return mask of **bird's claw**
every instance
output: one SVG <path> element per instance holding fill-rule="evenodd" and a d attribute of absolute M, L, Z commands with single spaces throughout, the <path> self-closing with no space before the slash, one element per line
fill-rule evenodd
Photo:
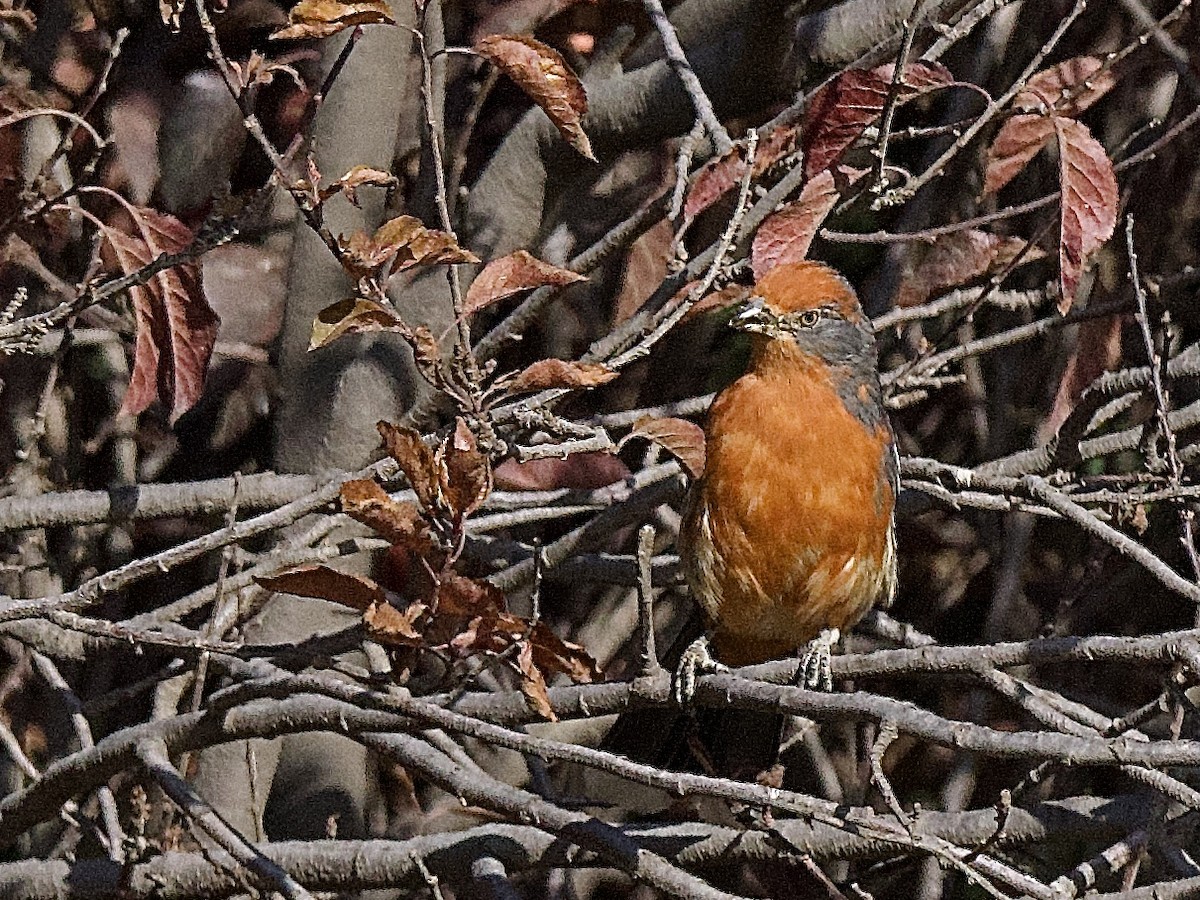
<path fill-rule="evenodd" d="M 694 695 L 697 675 L 729 671 L 728 667 L 720 663 L 713 657 L 706 637 L 701 637 L 694 641 L 684 652 L 674 674 L 672 689 L 673 698 L 678 705 L 685 705 L 690 703 Z"/>
<path fill-rule="evenodd" d="M 800 686 L 810 690 L 829 693 L 834 689 L 831 668 L 832 649 L 840 639 L 840 632 L 836 627 L 824 630 L 808 644 L 797 672 L 797 681 Z"/>

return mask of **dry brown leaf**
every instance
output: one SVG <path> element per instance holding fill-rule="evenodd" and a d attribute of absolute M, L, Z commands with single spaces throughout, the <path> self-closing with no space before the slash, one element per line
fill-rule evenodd
<path fill-rule="evenodd" d="M 377 302 L 360 298 L 350 297 L 337 302 L 323 309 L 314 320 L 308 350 L 312 351 L 324 347 L 343 335 L 377 331 L 392 331 L 408 335 L 408 328 L 396 314 Z"/>
<path fill-rule="evenodd" d="M 522 690 L 534 709 L 547 716 L 551 715 L 548 697 L 545 693 L 545 673 L 564 673 L 578 683 L 600 680 L 600 670 L 594 659 L 581 646 L 562 640 L 543 622 L 534 622 L 503 611 L 489 611 L 472 619 L 468 626 L 451 640 L 450 647 L 463 657 L 478 652 L 502 653 L 515 645 L 520 647 L 516 667 L 522 681 Z"/>
<path fill-rule="evenodd" d="M 601 363 L 586 363 L 552 359 L 546 359 L 535 362 L 519 373 L 505 386 L 511 394 L 557 388 L 573 389 L 594 387 L 605 384 L 618 377 L 620 373 Z"/>
<path fill-rule="evenodd" d="M 198 264 L 189 261 L 159 272 L 129 290 L 135 313 L 136 331 L 133 368 L 120 412 L 135 416 L 159 399 L 168 409 L 172 424 L 200 399 L 220 322 L 203 295 Z M 145 208 L 133 209 L 136 236 L 106 228 L 105 235 L 123 274 L 133 274 L 163 254 L 181 253 L 192 244 L 194 233 L 174 217 Z"/>
<path fill-rule="evenodd" d="M 386 540 L 424 556 L 432 549 L 428 527 L 415 504 L 393 500 L 375 481 L 364 479 L 344 482 L 340 489 L 341 510 L 355 520 L 370 527 Z"/>
<path fill-rule="evenodd" d="M 386 603 L 386 596 L 383 589 L 369 578 L 339 571 L 323 565 L 314 565 L 267 577 L 255 577 L 256 583 L 270 591 L 327 600 L 361 611 L 369 609 L 373 604 Z"/>
<path fill-rule="evenodd" d="M 530 640 L 533 646 L 534 660 L 539 668 L 547 672 L 567 674 L 575 683 L 592 683 L 600 680 L 601 672 L 598 663 L 582 646 L 562 639 L 548 626 L 539 620 L 534 628 Z"/>
<path fill-rule="evenodd" d="M 373 603 L 364 611 L 363 621 L 372 637 L 384 644 L 404 646 L 423 646 L 425 642 L 422 634 L 415 625 L 426 613 L 427 607 L 419 602 L 411 603 L 405 610 L 400 610 L 385 601 Z"/>
<path fill-rule="evenodd" d="M 356 165 L 340 178 L 331 184 L 321 189 L 319 195 L 322 200 L 327 200 L 335 194 L 341 192 L 345 193 L 348 200 L 355 206 L 359 206 L 357 192 L 361 187 L 369 185 L 379 187 L 391 192 L 398 184 L 398 180 L 388 173 L 362 165 Z"/>
<path fill-rule="evenodd" d="M 428 513 L 436 509 L 438 490 L 438 466 L 434 452 L 424 442 L 419 433 L 408 427 L 380 421 L 376 426 L 383 440 L 385 452 L 397 462 L 416 494 L 420 506 Z"/>
<path fill-rule="evenodd" d="M 288 25 L 270 35 L 276 40 L 322 38 L 354 26 L 372 24 L 396 24 L 385 0 L 359 0 L 355 2 L 345 3 L 338 0 L 301 0 L 290 11 Z"/>
<path fill-rule="evenodd" d="M 464 303 L 464 315 L 470 315 L 495 303 L 523 292 L 545 286 L 561 286 L 587 280 L 584 276 L 539 260 L 524 250 L 518 251 L 488 263 L 477 276 L 468 289 Z"/>
<path fill-rule="evenodd" d="M 492 471 L 489 458 L 479 450 L 474 435 L 463 418 L 457 417 L 455 429 L 445 438 L 436 455 L 438 467 L 440 492 L 443 503 L 457 521 L 468 516 L 482 505 L 492 490 Z"/>
<path fill-rule="evenodd" d="M 503 612 L 505 604 L 505 598 L 502 592 L 490 582 L 470 578 L 451 571 L 440 575 L 436 591 L 437 612 L 452 615 L 477 616 Z"/>
<path fill-rule="evenodd" d="M 359 231 L 340 243 L 343 251 L 341 262 L 353 276 L 377 275 L 387 264 L 392 263 L 391 274 L 420 265 L 469 263 L 479 263 L 478 257 L 458 245 L 453 235 L 439 230 L 426 228 L 416 217 L 401 215 L 385 223 L 371 235 Z"/>
<path fill-rule="evenodd" d="M 520 676 L 520 689 L 530 709 L 549 721 L 558 721 L 548 696 L 548 688 L 543 674 L 534 661 L 534 651 L 531 644 L 526 643 L 521 646 L 517 659 L 517 666 Z"/>
<path fill-rule="evenodd" d="M 581 122 L 588 109 L 586 93 L 579 79 L 556 50 L 528 36 L 515 34 L 499 34 L 486 37 L 476 43 L 474 50 L 495 64 L 519 86 L 547 115 L 566 141 L 587 159 L 597 161 Z"/>
<path fill-rule="evenodd" d="M 777 265 L 804 260 L 818 229 L 825 218 L 837 203 L 839 196 L 833 173 L 827 169 L 819 172 L 808 180 L 796 201 L 773 213 L 761 224 L 754 237 L 751 254 L 752 269 L 756 282 Z"/>
<path fill-rule="evenodd" d="M 1040 115 L 1023 114 L 1015 116 L 1004 123 L 988 151 L 983 190 L 983 195 L 987 196 L 998 191 L 1011 181 L 1048 142 L 1055 132 L 1052 118 Z"/>
<path fill-rule="evenodd" d="M 1061 218 L 1059 248 L 1060 274 L 1060 310 L 1064 315 L 1072 305 L 1084 267 L 1091 255 L 1112 236 L 1116 224 L 1119 202 L 1118 188 L 1112 164 L 1103 147 L 1083 124 L 1071 119 L 1055 117 L 1053 121 L 1059 149 L 1061 190 Z"/>
<path fill-rule="evenodd" d="M 970 229 L 940 237 L 934 244 L 926 249 L 919 263 L 905 274 L 894 303 L 902 308 L 922 304 L 935 295 L 1002 268 L 1010 263 L 1026 244 L 1023 238 L 1000 236 L 974 229 Z M 1024 261 L 1032 261 L 1045 255 L 1042 251 L 1032 248 L 1025 253 Z"/>
<path fill-rule="evenodd" d="M 1066 116 L 1076 116 L 1090 107 L 1112 89 L 1117 81 L 1111 69 L 1104 70 L 1102 61 L 1092 56 L 1081 56 L 1069 59 L 1032 76 L 1024 88 L 1012 101 L 1015 109 L 1032 112 L 1046 112 Z"/>
<path fill-rule="evenodd" d="M 704 471 L 706 460 L 706 452 L 704 432 L 701 427 L 690 421 L 673 417 L 657 418 L 646 416 L 636 422 L 632 430 L 621 441 L 619 446 L 636 437 L 644 438 L 658 444 L 678 459 L 693 479 L 701 477 Z"/>
<path fill-rule="evenodd" d="M 891 86 L 894 64 L 871 70 L 852 69 L 842 72 L 833 81 L 819 89 L 808 106 L 801 135 L 801 145 L 805 152 L 804 165 L 805 175 L 810 178 L 822 170 L 833 167 L 862 134 L 883 112 Z M 938 63 L 913 63 L 906 66 L 899 95 L 901 100 L 907 100 L 931 90 L 951 84 L 954 76 Z"/>

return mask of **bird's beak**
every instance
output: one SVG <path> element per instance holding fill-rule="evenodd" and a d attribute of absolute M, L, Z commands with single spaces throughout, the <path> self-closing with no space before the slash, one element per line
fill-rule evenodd
<path fill-rule="evenodd" d="M 771 314 L 765 307 L 763 297 L 752 296 L 743 308 L 730 322 L 730 326 L 736 330 L 749 332 L 764 333 L 772 320 Z"/>

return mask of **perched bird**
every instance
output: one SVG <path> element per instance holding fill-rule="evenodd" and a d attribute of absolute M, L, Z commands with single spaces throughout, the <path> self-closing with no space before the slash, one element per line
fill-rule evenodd
<path fill-rule="evenodd" d="M 873 332 L 848 281 L 826 265 L 808 261 L 777 266 L 759 281 L 748 304 L 731 321 L 732 327 L 754 335 L 748 372 L 717 395 L 705 424 L 707 459 L 704 474 L 692 487 L 678 540 L 685 577 L 703 613 L 709 633 L 687 648 L 678 670 L 677 695 L 690 697 L 696 672 L 726 664 L 747 665 L 781 657 L 808 646 L 801 674 L 804 685 L 830 689 L 829 654 L 841 631 L 851 628 L 876 604 L 888 605 L 896 594 L 897 576 L 893 511 L 898 489 L 898 457 L 883 402 Z"/>
<path fill-rule="evenodd" d="M 828 266 L 808 261 L 778 266 L 764 276 L 730 326 L 754 335 L 748 371 L 716 396 L 705 424 L 707 462 L 688 496 L 678 542 L 684 575 L 703 615 L 706 633 L 684 651 L 676 669 L 675 696 L 684 705 L 692 698 L 697 673 L 780 658 L 807 647 L 798 680 L 808 688 L 832 689 L 829 656 L 842 631 L 852 628 L 874 604 L 889 605 L 896 591 L 897 577 L 893 511 L 898 489 L 898 458 L 883 402 L 873 332 L 849 283 Z M 753 778 L 776 761 L 783 718 L 752 710 L 699 710 L 688 729 L 682 717 L 664 721 L 660 711 L 645 709 L 622 714 L 604 741 L 608 750 L 662 766 L 686 765 L 686 749 L 708 769 L 734 777 Z M 688 730 L 699 742 L 680 740 Z"/>

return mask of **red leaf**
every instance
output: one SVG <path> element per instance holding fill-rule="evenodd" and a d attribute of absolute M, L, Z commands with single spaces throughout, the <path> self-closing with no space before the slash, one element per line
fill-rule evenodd
<path fill-rule="evenodd" d="M 933 296 L 996 270 L 1010 263 L 1026 244 L 1022 238 L 1000 236 L 973 229 L 942 236 L 925 253 L 918 264 L 905 275 L 895 300 L 896 306 L 905 307 L 919 305 Z M 1023 258 L 1028 262 L 1046 255 L 1032 247 Z"/>
<path fill-rule="evenodd" d="M 908 99 L 953 84 L 954 80 L 952 73 L 940 63 L 917 61 L 908 63 L 904 70 L 900 95 L 901 99 Z M 874 70 L 885 78 L 890 83 L 894 75 L 895 63 L 887 63 Z"/>
<path fill-rule="evenodd" d="M 745 158 L 747 149 L 742 145 L 737 145 L 721 157 L 709 161 L 698 171 L 688 192 L 684 206 L 684 219 L 690 221 L 718 200 L 742 181 L 746 170 Z M 755 157 L 753 173 L 755 177 L 763 173 L 782 157 L 793 151 L 796 137 L 796 127 L 790 126 L 776 128 L 761 139 Z"/>
<path fill-rule="evenodd" d="M 705 437 L 701 427 L 687 420 L 676 418 L 654 418 L 647 416 L 637 422 L 629 434 L 621 440 L 620 445 L 633 438 L 640 437 L 652 441 L 665 449 L 678 459 L 694 480 L 703 474 L 706 461 Z"/>
<path fill-rule="evenodd" d="M 1064 314 L 1071 308 L 1083 269 L 1089 257 L 1111 237 L 1116 224 L 1119 199 L 1117 184 L 1112 164 L 1103 147 L 1082 123 L 1062 117 L 1054 117 L 1053 122 L 1059 146 L 1062 199 L 1059 250 L 1061 295 L 1058 308 Z"/>
<path fill-rule="evenodd" d="M 464 315 L 470 315 L 494 303 L 525 291 L 548 285 L 561 286 L 586 280 L 585 276 L 545 263 L 522 249 L 511 254 L 488 263 L 471 284 L 467 292 L 464 304 Z"/>
<path fill-rule="evenodd" d="M 619 458 L 608 453 L 592 452 L 571 455 L 565 459 L 554 457 L 538 458 L 523 462 L 509 458 L 495 469 L 495 484 L 498 489 L 509 490 L 535 491 L 568 488 L 583 490 L 594 490 L 623 480 L 632 473 Z"/>
<path fill-rule="evenodd" d="M 1121 336 L 1124 323 L 1122 316 L 1107 316 L 1102 318 L 1084 321 L 1080 325 L 1077 338 L 1060 381 L 1051 410 L 1046 420 L 1039 429 L 1039 441 L 1046 441 L 1055 434 L 1067 419 L 1088 386 L 1103 373 L 1118 368 L 1121 358 Z"/>
<path fill-rule="evenodd" d="M 1022 91 L 1014 98 L 1013 105 L 1016 109 L 1033 112 L 1048 112 L 1058 115 L 1074 117 L 1088 108 L 1110 91 L 1117 84 L 1112 70 L 1102 70 L 1103 63 L 1095 57 L 1081 56 L 1072 58 L 1040 72 L 1031 77 Z"/>
<path fill-rule="evenodd" d="M 806 113 L 800 143 L 805 153 L 804 168 L 807 178 L 833 166 L 883 112 L 891 86 L 895 66 L 887 65 L 872 70 L 852 69 L 842 72 L 833 81 L 819 89 L 810 103 Z M 954 76 L 938 63 L 914 63 L 906 66 L 899 95 L 901 100 L 906 100 L 931 90 L 951 84 Z"/>
<path fill-rule="evenodd" d="M 201 287 L 199 265 L 189 261 L 153 275 L 145 284 L 129 288 L 135 312 L 136 332 L 133 370 L 120 412 L 136 416 L 157 399 L 169 408 L 172 423 L 195 404 L 201 395 L 220 321 L 206 300 Z M 133 274 L 163 253 L 180 253 L 192 244 L 194 234 L 174 217 L 145 208 L 136 208 L 134 222 L 139 234 L 135 236 L 109 229 L 105 233 L 123 273 Z"/>
<path fill-rule="evenodd" d="M 1015 177 L 1046 144 L 1054 133 L 1053 120 L 1045 115 L 1016 115 L 1004 123 L 989 149 L 983 189 L 984 197 L 997 192 Z"/>
<path fill-rule="evenodd" d="M 755 235 L 751 253 L 752 270 L 756 280 L 761 279 L 766 272 L 778 265 L 803 260 L 821 223 L 837 203 L 839 195 L 832 172 L 825 169 L 808 180 L 796 201 L 773 213 L 762 223 Z"/>
<path fill-rule="evenodd" d="M 580 121 L 587 111 L 586 93 L 579 79 L 556 50 L 528 36 L 513 34 L 489 35 L 476 44 L 474 50 L 501 68 L 546 114 L 566 141 L 587 159 L 597 161 Z"/>
<path fill-rule="evenodd" d="M 725 154 L 706 163 L 697 173 L 686 197 L 683 212 L 686 220 L 691 220 L 714 203 L 741 181 L 746 171 L 745 148 L 739 145 L 733 148 Z"/>

